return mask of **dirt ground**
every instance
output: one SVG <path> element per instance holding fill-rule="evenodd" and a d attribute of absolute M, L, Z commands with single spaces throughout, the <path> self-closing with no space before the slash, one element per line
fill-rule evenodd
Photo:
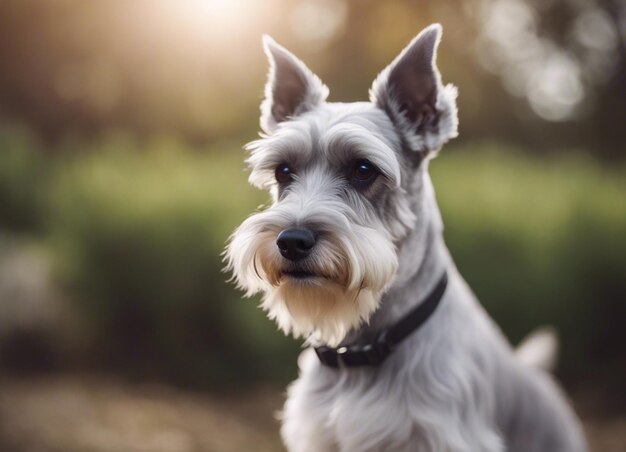
<path fill-rule="evenodd" d="M 34 378 L 0 377 L 0 451 L 7 452 L 198 452 L 214 451 L 218 452 L 245 451 L 265 452 L 283 450 L 278 435 L 278 422 L 275 415 L 283 401 L 282 391 L 274 388 L 258 388 L 248 393 L 228 394 L 211 394 L 186 391 L 160 385 L 134 384 L 107 377 L 88 375 L 58 375 Z M 582 414 L 592 450 L 600 452 L 626 452 L 626 416 L 606 418 L 585 413 L 584 408 Z"/>

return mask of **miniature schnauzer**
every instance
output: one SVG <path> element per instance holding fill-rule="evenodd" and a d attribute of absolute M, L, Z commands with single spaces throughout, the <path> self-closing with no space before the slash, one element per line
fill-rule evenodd
<path fill-rule="evenodd" d="M 435 60 L 442 27 L 436 23 L 423 30 L 373 82 L 369 102 L 327 103 L 328 88 L 302 62 L 270 38 L 263 38 L 270 67 L 261 113 L 262 138 L 249 144 L 250 184 L 270 191 L 273 205 L 245 220 L 230 238 L 225 257 L 239 286 L 250 294 L 263 293 L 262 307 L 284 332 L 305 338 L 309 346 L 299 357 L 299 378 L 290 386 L 282 417 L 281 435 L 289 451 L 460 451 L 575 452 L 587 450 L 578 420 L 545 369 L 556 345 L 550 332 L 535 335 L 514 352 L 457 271 L 444 243 L 442 222 L 428 171 L 430 161 L 445 142 L 457 135 L 456 87 L 443 84 Z"/>

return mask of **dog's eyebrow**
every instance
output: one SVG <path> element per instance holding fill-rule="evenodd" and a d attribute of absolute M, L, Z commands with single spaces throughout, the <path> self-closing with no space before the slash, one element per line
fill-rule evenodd
<path fill-rule="evenodd" d="M 362 126 L 356 124 L 340 123 L 331 127 L 323 136 L 324 146 L 329 158 L 345 164 L 355 159 L 366 159 L 376 166 L 395 186 L 399 186 L 401 181 L 401 173 L 399 163 L 393 150 L 379 137 Z"/>
<path fill-rule="evenodd" d="M 249 182 L 258 187 L 263 188 L 272 183 L 276 166 L 282 163 L 287 163 L 294 166 L 296 170 L 305 166 L 313 158 L 313 148 L 310 135 L 306 129 L 299 127 L 280 128 L 274 135 L 251 142 L 245 148 L 251 153 L 246 162 L 252 171 L 249 177 Z"/>

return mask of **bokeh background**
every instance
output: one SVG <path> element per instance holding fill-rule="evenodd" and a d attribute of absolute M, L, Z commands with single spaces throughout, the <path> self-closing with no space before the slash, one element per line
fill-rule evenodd
<path fill-rule="evenodd" d="M 485 306 L 514 344 L 536 327 L 547 324 L 557 327 L 563 345 L 557 374 L 583 417 L 595 451 L 626 451 L 626 184 L 626 3 L 620 0 L 262 0 L 99 0 L 1 0 L 0 5 L 0 451 L 200 451 L 281 450 L 274 413 L 283 403 L 282 387 L 295 376 L 299 342 L 283 337 L 257 307 L 258 300 L 246 301 L 226 280 L 220 254 L 231 230 L 268 197 L 247 186 L 242 145 L 258 136 L 258 110 L 267 68 L 259 39 L 267 32 L 303 59 L 330 87 L 332 101 L 365 100 L 372 79 L 424 25 L 441 21 L 445 31 L 438 58 L 444 80 L 459 86 L 460 136 L 430 165 L 446 227 L 446 238 L 459 267 Z"/>

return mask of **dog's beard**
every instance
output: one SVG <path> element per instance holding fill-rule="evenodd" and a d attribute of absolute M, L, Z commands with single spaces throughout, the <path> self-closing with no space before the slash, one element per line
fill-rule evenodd
<path fill-rule="evenodd" d="M 273 219 L 270 210 L 248 218 L 235 232 L 227 249 L 228 264 L 241 288 L 246 289 L 249 296 L 260 291 L 264 293 L 262 306 L 286 333 L 306 337 L 309 341 L 337 345 L 351 329 L 367 321 L 378 306 L 380 296 L 391 281 L 397 268 L 397 258 L 394 245 L 386 235 L 372 228 L 337 221 L 320 236 L 312 254 L 301 262 L 293 263 L 286 260 L 281 256 L 275 243 L 277 235 L 283 227 L 269 222 Z M 301 276 L 289 276 L 286 272 L 299 272 Z"/>

